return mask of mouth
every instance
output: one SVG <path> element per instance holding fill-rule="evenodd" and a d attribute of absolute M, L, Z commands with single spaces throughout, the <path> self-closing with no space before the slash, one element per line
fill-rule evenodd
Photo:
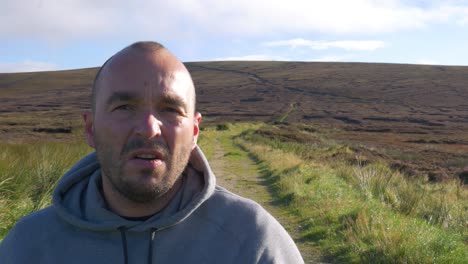
<path fill-rule="evenodd" d="M 135 156 L 136 159 L 151 160 L 157 159 L 156 158 L 156 156 L 151 154 L 139 154 Z"/>
<path fill-rule="evenodd" d="M 161 152 L 155 150 L 149 149 L 142 149 L 131 152 L 128 156 L 130 160 L 135 160 L 150 161 L 163 160 L 164 156 Z"/>
<path fill-rule="evenodd" d="M 140 149 L 131 152 L 127 157 L 128 159 L 128 166 L 139 171 L 144 170 L 155 170 L 162 167 L 165 163 L 164 158 L 164 153 L 160 152 L 153 149 Z"/>

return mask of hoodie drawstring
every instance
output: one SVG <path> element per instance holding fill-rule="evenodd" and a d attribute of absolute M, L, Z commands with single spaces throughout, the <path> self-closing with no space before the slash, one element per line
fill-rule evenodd
<path fill-rule="evenodd" d="M 128 264 L 128 258 L 127 245 L 127 241 L 125 233 L 126 230 L 125 227 L 119 227 L 118 229 L 120 230 L 121 234 L 123 250 L 124 258 L 124 264 Z"/>
<path fill-rule="evenodd" d="M 152 264 L 153 252 L 153 243 L 157 229 L 155 228 L 151 228 L 149 244 L 148 255 L 148 264 Z"/>
<path fill-rule="evenodd" d="M 121 234 L 122 243 L 123 249 L 124 260 L 124 264 L 128 264 L 128 253 L 127 244 L 126 233 L 126 228 L 124 227 L 120 227 L 118 228 Z M 148 256 L 148 264 L 152 264 L 153 252 L 153 243 L 156 233 L 157 229 L 155 228 L 151 228 L 150 233 L 149 241 Z"/>

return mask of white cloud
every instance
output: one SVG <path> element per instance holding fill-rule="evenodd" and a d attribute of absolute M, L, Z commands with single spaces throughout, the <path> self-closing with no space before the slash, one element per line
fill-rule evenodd
<path fill-rule="evenodd" d="M 0 7 L 0 34 L 4 36 L 27 38 L 39 38 L 45 40 L 52 40 L 56 41 L 71 40 L 84 36 L 91 37 L 110 29 L 114 23 L 110 21 L 114 18 L 116 18 L 112 12 L 106 12 L 90 1 L 80 1 L 72 0 L 68 1 L 52 0 L 38 0 L 34 1 L 16 0 L 2 0 Z"/>
<path fill-rule="evenodd" d="M 26 60 L 25 61 L 19 62 L 0 62 L 0 73 L 4 73 L 25 72 L 49 71 L 50 71 L 58 69 L 57 65 L 51 63 L 45 62 Z"/>
<path fill-rule="evenodd" d="M 464 15 L 460 17 L 458 21 L 457 22 L 458 25 L 463 26 L 467 26 L 468 24 L 468 8 L 465 8 L 464 11 Z"/>
<path fill-rule="evenodd" d="M 369 40 L 359 41 L 314 41 L 297 38 L 295 39 L 266 42 L 264 44 L 265 46 L 274 47 L 288 46 L 292 48 L 301 47 L 307 47 L 316 50 L 323 50 L 331 48 L 338 48 L 343 49 L 349 51 L 353 50 L 356 51 L 373 51 L 377 49 L 385 47 L 385 43 L 382 41 Z"/>
<path fill-rule="evenodd" d="M 341 55 L 343 56 L 335 55 L 329 55 L 331 56 L 326 56 L 309 60 L 309 61 L 324 62 L 332 62 L 347 61 L 354 57 L 353 55 Z"/>
<path fill-rule="evenodd" d="M 336 55 L 329 55 L 317 58 L 305 58 L 299 59 L 296 57 L 285 57 L 273 55 L 261 54 L 257 54 L 253 55 L 249 55 L 241 56 L 228 57 L 216 58 L 213 60 L 220 61 L 294 61 L 317 62 L 329 62 L 348 61 L 355 57 L 354 54 Z"/>
<path fill-rule="evenodd" d="M 416 60 L 416 64 L 429 65 L 439 65 L 441 64 L 433 60 L 427 59 L 421 59 L 417 61 Z"/>
<path fill-rule="evenodd" d="M 67 41 L 71 39 L 91 37 L 126 36 L 135 37 L 183 39 L 189 37 L 224 36 L 236 35 L 257 37 L 276 35 L 283 33 L 296 34 L 302 33 L 369 34 L 427 27 L 430 23 L 466 23 L 468 6 L 465 1 L 428 2 L 423 5 L 418 1 L 389 0 L 359 0 L 349 1 L 333 0 L 323 1 L 301 0 L 242 0 L 232 1 L 210 0 L 144 1 L 104 0 L 100 1 L 86 0 L 38 0 L 34 1 L 18 0 L 2 0 L 0 4 L 0 34 L 4 37 L 36 37 L 44 40 Z"/>
<path fill-rule="evenodd" d="M 270 55 L 262 54 L 251 54 L 253 55 L 237 56 L 217 58 L 213 60 L 220 61 L 289 61 L 290 59 L 279 56 Z"/>

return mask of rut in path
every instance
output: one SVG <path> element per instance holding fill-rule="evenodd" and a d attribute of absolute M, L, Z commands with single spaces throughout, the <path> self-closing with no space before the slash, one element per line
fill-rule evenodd
<path fill-rule="evenodd" d="M 219 139 L 214 137 L 211 142 L 214 146 L 214 152 L 210 160 L 210 164 L 216 176 L 217 184 L 233 192 L 242 196 L 253 200 L 260 204 L 281 223 L 289 233 L 296 243 L 304 259 L 305 263 L 318 263 L 317 250 L 311 246 L 300 240 L 300 224 L 283 208 L 274 205 L 274 198 L 268 190 L 266 179 L 260 175 L 260 168 L 256 163 L 245 155 L 239 155 L 238 153 L 243 151 L 237 148 L 235 152 L 226 152 Z"/>

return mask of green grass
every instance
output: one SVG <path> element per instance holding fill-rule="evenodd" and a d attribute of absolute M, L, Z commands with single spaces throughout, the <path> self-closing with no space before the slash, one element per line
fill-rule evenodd
<path fill-rule="evenodd" d="M 4 143 L 0 144 L 0 213 L 0 239 L 4 237 L 17 221 L 22 217 L 32 212 L 36 211 L 49 205 L 51 201 L 51 194 L 58 180 L 72 165 L 87 153 L 92 151 L 85 143 L 70 142 L 64 143 L 42 141 L 44 142 L 33 142 L 17 144 L 8 144 Z"/>
<path fill-rule="evenodd" d="M 279 132 L 276 127 L 266 126 L 258 130 L 245 131 L 237 140 L 240 144 L 260 161 L 265 168 L 264 176 L 270 180 L 272 192 L 278 197 L 279 203 L 302 219 L 303 231 L 303 239 L 308 240 L 320 247 L 331 262 L 362 263 L 464 263 L 468 257 L 467 189 L 456 181 L 433 184 L 429 183 L 423 178 L 409 179 L 380 161 L 360 163 L 361 157 L 354 157 L 359 162 L 350 162 L 351 155 L 358 155 L 348 146 L 338 144 L 333 141 L 311 135 L 310 143 L 287 142 L 284 133 L 275 137 Z M 269 139 L 261 135 L 266 135 L 261 130 L 271 131 Z"/>
<path fill-rule="evenodd" d="M 216 151 L 212 140 L 217 140 L 224 150 L 224 159 L 233 164 L 248 154 L 256 161 L 268 187 L 275 198 L 275 204 L 292 214 L 297 222 L 292 224 L 301 226 L 301 239 L 320 250 L 325 262 L 356 263 L 464 263 L 468 256 L 468 189 L 455 180 L 438 183 L 430 183 L 423 176 L 410 178 L 392 169 L 383 161 L 367 155 L 361 149 L 327 138 L 326 131 L 307 125 L 226 124 L 226 130 L 218 130 L 216 126 L 204 127 L 200 134 L 199 143 L 208 158 L 212 159 Z M 0 239 L 5 236 L 19 218 L 50 204 L 51 193 L 58 179 L 78 160 L 91 150 L 86 144 L 75 141 L 65 143 L 42 141 L 0 145 L 0 227 Z"/>

